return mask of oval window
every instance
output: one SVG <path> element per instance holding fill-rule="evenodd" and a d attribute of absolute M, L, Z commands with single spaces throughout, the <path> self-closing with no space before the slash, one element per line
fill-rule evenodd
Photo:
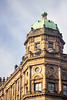
<path fill-rule="evenodd" d="M 38 66 L 36 69 L 35 67 L 35 72 L 38 72 L 39 70 Z"/>
<path fill-rule="evenodd" d="M 52 66 L 50 69 L 51 72 L 54 72 L 54 68 Z"/>

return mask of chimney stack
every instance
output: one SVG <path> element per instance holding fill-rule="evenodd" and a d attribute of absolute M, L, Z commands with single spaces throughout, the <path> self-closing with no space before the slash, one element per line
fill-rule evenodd
<path fill-rule="evenodd" d="M 5 82 L 5 77 L 3 77 L 3 82 Z"/>
<path fill-rule="evenodd" d="M 2 78 L 0 76 L 0 82 L 2 82 Z"/>

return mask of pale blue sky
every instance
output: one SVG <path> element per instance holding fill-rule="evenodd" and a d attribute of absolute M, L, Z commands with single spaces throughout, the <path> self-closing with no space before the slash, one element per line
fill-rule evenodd
<path fill-rule="evenodd" d="M 44 10 L 45 11 L 48 13 L 48 19 L 52 20 L 56 23 L 57 23 L 60 30 L 63 35 L 63 37 L 66 43 L 67 43 L 67 4 L 67 0 L 0 0 L 0 76 L 2 77 L 6 76 L 4 77 L 10 76 L 10 75 L 14 70 L 14 68 L 15 64 L 19 65 L 22 59 L 22 57 L 25 53 L 25 51 L 24 44 L 23 44 L 26 38 L 26 34 L 30 31 L 31 25 L 37 20 L 41 19 L 41 14 Z M 67 53 L 67 44 L 65 46 L 64 52 Z"/>

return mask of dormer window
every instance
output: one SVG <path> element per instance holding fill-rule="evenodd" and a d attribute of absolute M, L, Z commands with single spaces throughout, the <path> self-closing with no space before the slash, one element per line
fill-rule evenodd
<path fill-rule="evenodd" d="M 53 48 L 53 42 L 49 42 L 48 44 L 48 48 Z"/>
<path fill-rule="evenodd" d="M 40 43 L 36 43 L 35 47 L 37 48 L 35 49 L 40 49 Z"/>

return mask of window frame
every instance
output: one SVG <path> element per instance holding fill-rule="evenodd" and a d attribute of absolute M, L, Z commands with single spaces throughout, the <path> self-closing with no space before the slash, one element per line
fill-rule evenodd
<path fill-rule="evenodd" d="M 49 82 L 48 85 L 48 90 L 51 91 L 55 91 L 55 83 L 51 82 Z M 51 87 L 49 87 L 49 85 L 50 83 Z M 52 86 L 53 84 L 54 86 Z M 53 87 L 54 89 L 52 89 Z M 51 88 L 51 89 L 50 90 L 50 88 Z"/>
<path fill-rule="evenodd" d="M 40 49 L 40 43 L 41 42 L 37 42 L 36 44 L 35 42 L 35 49 Z M 39 46 L 36 45 L 38 45 L 39 43 Z"/>
<path fill-rule="evenodd" d="M 53 42 L 49 41 L 48 44 L 48 48 L 53 48 Z M 52 47 L 51 45 L 52 43 Z"/>
<path fill-rule="evenodd" d="M 63 89 L 63 94 L 65 95 L 67 95 L 67 89 L 67 84 L 63 84 L 63 86 L 66 86 L 66 87 L 65 91 L 64 88 Z M 65 92 L 66 92 L 66 94 L 64 93 Z"/>
<path fill-rule="evenodd" d="M 34 83 L 34 90 L 35 92 L 40 92 L 42 90 L 42 83 L 41 82 L 38 82 L 38 83 Z M 38 85 L 37 87 L 36 85 Z M 39 86 L 40 85 L 40 87 Z M 40 89 L 39 89 L 40 88 Z"/>
<path fill-rule="evenodd" d="M 66 71 L 66 69 L 62 69 L 62 80 L 67 80 Z M 66 73 L 63 72 L 64 70 L 65 72 Z"/>
<path fill-rule="evenodd" d="M 39 67 L 36 67 L 35 70 L 35 72 L 39 72 Z"/>

